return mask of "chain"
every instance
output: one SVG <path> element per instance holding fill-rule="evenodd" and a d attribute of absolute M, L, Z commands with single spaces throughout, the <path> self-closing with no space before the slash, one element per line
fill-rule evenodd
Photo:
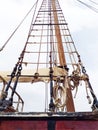
<path fill-rule="evenodd" d="M 13 97 L 17 86 L 18 80 L 21 74 L 22 66 L 23 65 L 19 64 L 18 69 L 16 76 L 16 80 L 13 87 L 11 95 L 11 98 L 9 100 L 12 106 L 13 101 Z"/>
<path fill-rule="evenodd" d="M 10 106 L 12 106 L 13 102 L 13 97 L 17 86 L 18 80 L 21 74 L 22 66 L 23 55 L 24 54 L 20 55 L 19 59 L 13 70 L 11 74 L 11 77 L 7 85 L 4 93 L 5 93 L 3 97 L 2 95 L 2 99 L 0 101 L 0 111 L 1 111 L 5 109 Z M 12 88 L 12 91 L 11 96 L 9 100 L 6 99 L 8 94 L 8 91 L 11 85 L 13 78 L 15 78 L 15 80 L 14 84 Z"/>

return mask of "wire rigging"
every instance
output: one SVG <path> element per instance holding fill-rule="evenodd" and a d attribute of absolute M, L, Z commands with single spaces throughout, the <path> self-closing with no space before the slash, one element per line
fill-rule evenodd
<path fill-rule="evenodd" d="M 98 3 L 92 0 L 88 0 L 91 2 L 97 5 L 98 5 Z"/>
<path fill-rule="evenodd" d="M 25 20 L 30 13 L 37 3 L 38 0 L 37 0 L 29 11 L 25 16 L 18 26 L 16 28 L 12 33 L 10 36 L 0 49 L 0 52 L 4 49 L 7 44 L 16 32 Z"/>
<path fill-rule="evenodd" d="M 98 9 L 93 6 L 90 5 L 80 0 L 76 0 L 87 7 L 97 13 L 98 13 Z"/>

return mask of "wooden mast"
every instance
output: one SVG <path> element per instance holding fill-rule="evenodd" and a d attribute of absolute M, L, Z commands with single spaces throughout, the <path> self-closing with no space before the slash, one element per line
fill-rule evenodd
<path fill-rule="evenodd" d="M 56 0 L 51 0 L 52 4 L 52 7 L 54 11 L 53 12 L 54 21 L 55 27 L 55 33 L 57 40 L 59 56 L 60 66 L 67 66 L 66 63 L 65 55 L 64 54 L 64 50 L 62 42 L 62 37 L 61 36 L 59 24 L 58 19 L 58 15 L 56 9 Z M 67 88 L 67 101 L 66 106 L 67 112 L 74 112 L 75 111 L 74 104 L 71 91 L 70 88 Z"/>

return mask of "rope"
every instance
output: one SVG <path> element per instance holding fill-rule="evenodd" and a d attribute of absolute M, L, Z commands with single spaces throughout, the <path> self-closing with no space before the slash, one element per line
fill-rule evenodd
<path fill-rule="evenodd" d="M 29 11 L 25 16 L 18 26 L 16 28 L 12 33 L 5 43 L 4 44 L 0 49 L 0 51 L 2 51 L 10 40 L 19 28 L 25 20 L 32 10 L 36 4 L 38 0 L 37 0 Z"/>
<path fill-rule="evenodd" d="M 64 108 L 66 104 L 66 87 L 65 89 L 64 85 L 65 84 L 61 85 L 59 77 L 58 77 L 54 85 L 53 90 L 53 95 L 55 107 L 60 110 L 60 109 L 64 109 Z M 66 81 L 65 80 L 65 82 L 66 82 Z"/>
<path fill-rule="evenodd" d="M 65 106 L 66 102 L 66 88 L 65 90 L 64 86 L 61 86 L 57 85 L 53 87 L 53 93 L 55 102 L 55 106 L 58 108 L 63 108 Z M 59 91 L 60 91 L 60 92 L 59 93 Z M 63 100 L 63 101 L 62 102 L 62 100 Z"/>

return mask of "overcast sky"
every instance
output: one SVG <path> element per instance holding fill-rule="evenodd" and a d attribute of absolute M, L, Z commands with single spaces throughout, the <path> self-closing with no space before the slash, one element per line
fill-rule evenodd
<path fill-rule="evenodd" d="M 88 75 L 89 73 L 91 83 L 98 98 L 98 88 L 97 84 L 98 76 L 98 53 L 97 55 L 98 49 L 98 13 L 96 13 L 81 4 L 76 0 L 59 0 L 66 20 L 69 26 L 70 31 L 71 33 L 77 49 L 86 68 Z M 35 0 L 7 0 L 2 0 L 0 4 L 0 47 L 2 47 L 2 46 L 23 18 L 33 5 L 35 2 Z M 0 52 L 0 70 L 12 70 L 17 60 L 25 42 L 29 30 L 29 26 L 32 18 L 31 14 L 27 19 L 27 20 L 24 24 L 15 35 L 3 51 L 4 52 Z M 90 106 L 86 106 L 81 99 L 81 103 L 77 106 L 77 110 L 90 110 Z M 93 4 L 88 0 L 81 0 L 91 5 L 95 6 L 95 4 Z M 41 98 L 42 90 L 41 88 L 41 94 L 40 92 L 36 93 L 36 89 L 35 91 L 34 89 L 35 95 L 38 94 Z M 27 89 L 25 86 L 24 91 L 24 92 L 27 96 Z M 39 101 L 38 97 L 37 99 L 36 97 L 37 102 Z M 80 94 L 81 95 L 81 90 L 78 95 Z M 95 7 L 98 9 L 98 6 Z M 81 98 L 84 95 L 79 97 Z M 20 47 L 20 43 L 21 41 L 21 45 Z M 25 109 L 28 109 L 29 105 L 28 107 Z M 39 108 L 42 109 L 42 108 L 43 107 Z M 21 39 L 20 41 L 18 40 Z"/>

